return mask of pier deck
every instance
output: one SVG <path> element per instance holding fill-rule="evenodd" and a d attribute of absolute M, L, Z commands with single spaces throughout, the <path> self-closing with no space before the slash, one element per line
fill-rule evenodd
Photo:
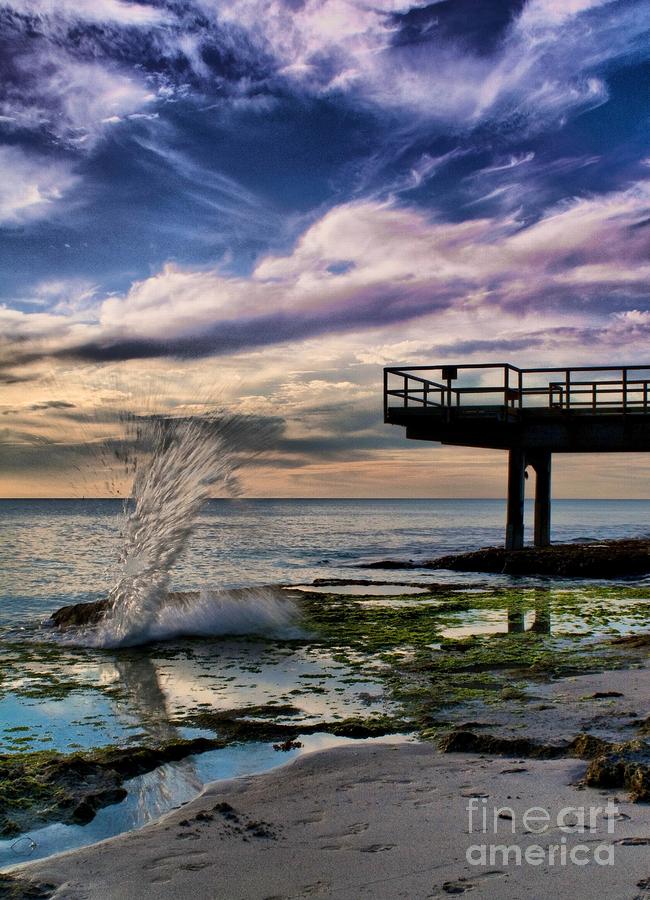
<path fill-rule="evenodd" d="M 523 508 L 526 467 L 531 466 L 536 474 L 535 523 L 535 546 L 547 546 L 550 542 L 551 496 L 551 458 L 553 453 L 650 452 L 650 366 L 606 366 L 521 369 L 508 363 L 397 367 L 384 368 L 384 422 L 405 427 L 407 439 L 438 442 L 442 444 L 507 450 L 509 454 L 506 549 L 520 549 L 523 545 Z"/>

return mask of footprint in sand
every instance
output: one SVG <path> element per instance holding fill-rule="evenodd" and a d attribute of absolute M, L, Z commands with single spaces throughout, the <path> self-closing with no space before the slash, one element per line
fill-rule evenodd
<path fill-rule="evenodd" d="M 330 882 L 323 881 L 319 881 L 312 884 L 302 886 L 300 895 L 294 895 L 295 898 L 309 897 L 321 894 L 328 893 L 331 886 Z"/>
<path fill-rule="evenodd" d="M 363 833 L 369 828 L 369 824 L 365 822 L 361 822 L 359 823 L 355 823 L 349 826 L 344 832 L 344 834 L 352 835 L 357 834 Z"/>
<path fill-rule="evenodd" d="M 323 814 L 315 814 L 310 817 L 305 817 L 294 821 L 294 825 L 302 826 L 312 824 L 317 824 L 323 821 Z"/>
<path fill-rule="evenodd" d="M 494 870 L 469 878 L 462 876 L 455 880 L 451 880 L 443 883 L 441 887 L 442 892 L 434 890 L 434 893 L 429 895 L 429 900 L 440 900 L 449 895 L 457 895 L 469 892 L 479 887 L 481 882 L 487 879 L 498 877 L 504 878 L 507 877 L 507 873 L 499 870 Z"/>
<path fill-rule="evenodd" d="M 171 882 L 175 873 L 182 870 L 189 871 L 197 871 L 214 865 L 205 852 L 189 850 L 178 854 L 168 854 L 163 857 L 157 857 L 142 865 L 143 870 L 157 872 L 151 879 L 151 884 L 165 884 Z M 178 860 L 184 860 L 180 864 Z"/>
<path fill-rule="evenodd" d="M 181 859 L 186 860 L 190 857 L 204 857 L 207 855 L 202 851 L 194 851 L 188 850 L 181 853 L 171 853 L 160 857 L 156 857 L 142 865 L 143 870 L 152 870 L 163 867 L 167 865 L 173 864 L 175 860 Z"/>

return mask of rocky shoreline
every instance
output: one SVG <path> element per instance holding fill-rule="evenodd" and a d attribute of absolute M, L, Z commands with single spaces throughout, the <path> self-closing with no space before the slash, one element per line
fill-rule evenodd
<path fill-rule="evenodd" d="M 556 577 L 578 577 L 607 579 L 631 577 L 650 574 L 650 540 L 645 539 L 617 540 L 552 545 L 544 548 L 527 547 L 520 550 L 507 550 L 501 547 L 489 547 L 459 554 L 448 555 L 435 559 L 422 561 L 389 559 L 360 565 L 361 568 L 400 570 L 425 569 L 521 575 L 534 575 Z"/>

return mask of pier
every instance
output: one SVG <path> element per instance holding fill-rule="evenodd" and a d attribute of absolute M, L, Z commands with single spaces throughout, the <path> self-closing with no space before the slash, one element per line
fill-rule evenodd
<path fill-rule="evenodd" d="M 552 454 L 562 453 L 650 452 L 650 366 L 607 366 L 522 369 L 507 363 L 480 364 L 391 367 L 384 368 L 384 422 L 406 428 L 406 439 L 436 442 L 447 445 L 506 450 L 508 455 L 506 550 L 519 550 L 524 546 L 524 508 L 526 468 L 531 467 L 536 477 L 534 528 L 534 543 L 537 548 L 550 545 Z"/>

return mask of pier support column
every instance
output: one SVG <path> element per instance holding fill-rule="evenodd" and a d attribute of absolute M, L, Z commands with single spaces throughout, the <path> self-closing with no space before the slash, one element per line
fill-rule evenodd
<path fill-rule="evenodd" d="M 524 507 L 525 485 L 525 472 L 526 462 L 524 450 L 514 448 L 509 450 L 508 477 L 507 519 L 506 532 L 506 550 L 522 549 L 524 542 Z"/>
<path fill-rule="evenodd" d="M 531 455 L 530 462 L 536 473 L 535 507 L 534 522 L 534 543 L 536 547 L 545 547 L 550 545 L 551 509 L 551 454 L 548 450 Z"/>

